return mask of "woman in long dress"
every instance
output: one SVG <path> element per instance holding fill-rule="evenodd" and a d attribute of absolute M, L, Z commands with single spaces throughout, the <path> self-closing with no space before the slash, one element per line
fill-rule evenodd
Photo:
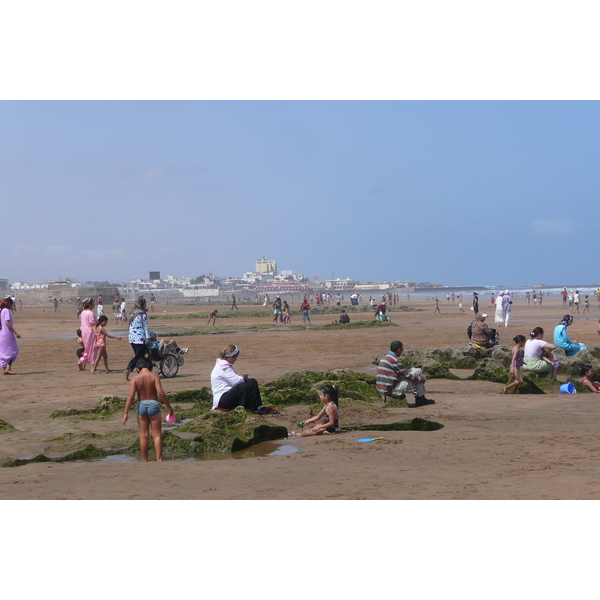
<path fill-rule="evenodd" d="M 86 364 L 94 365 L 97 353 L 95 328 L 97 324 L 97 321 L 93 311 L 94 307 L 94 301 L 90 298 L 85 298 L 82 304 L 83 309 L 80 315 L 80 323 L 81 335 L 84 346 L 84 352 L 79 361 L 78 366 L 79 370 L 84 371 Z"/>
<path fill-rule="evenodd" d="M 505 321 L 505 314 L 503 310 L 502 302 L 504 294 L 504 290 L 498 293 L 498 295 L 495 304 L 495 320 L 496 328 L 499 328 Z"/>
<path fill-rule="evenodd" d="M 3 370 L 3 375 L 11 375 L 15 374 L 11 367 L 18 355 L 19 351 L 16 339 L 21 337 L 16 331 L 13 326 L 12 316 L 11 312 L 14 306 L 14 302 L 10 296 L 7 296 L 0 304 L 0 365 Z"/>

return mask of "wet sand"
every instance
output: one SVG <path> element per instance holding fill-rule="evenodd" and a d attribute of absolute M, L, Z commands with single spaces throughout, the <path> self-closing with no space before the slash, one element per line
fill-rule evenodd
<path fill-rule="evenodd" d="M 438 402 L 431 407 L 382 409 L 380 405 L 369 409 L 364 422 L 393 422 L 420 416 L 442 423 L 445 427 L 435 432 L 384 432 L 383 440 L 361 445 L 355 441 L 367 432 L 287 440 L 300 451 L 280 456 L 264 456 L 239 460 L 139 462 L 45 463 L 0 469 L 0 498 L 7 499 L 583 499 L 600 498 L 600 474 L 597 466 L 599 401 L 594 394 L 501 395 L 501 386 L 491 382 L 434 380 L 427 382 L 427 395 Z M 407 349 L 467 345 L 466 330 L 473 312 L 459 313 L 457 305 L 440 301 L 441 314 L 433 314 L 433 302 L 411 300 L 407 305 L 427 311 L 391 313 L 396 327 L 382 329 L 273 331 L 179 337 L 178 344 L 191 348 L 179 376 L 162 382 L 167 392 L 207 387 L 217 351 L 229 343 L 238 344 L 242 352 L 235 369 L 264 383 L 292 371 L 308 369 L 322 371 L 343 368 L 373 372 L 372 357 L 389 349 L 390 340 L 401 339 Z M 0 434 L 0 457 L 28 457 L 44 451 L 50 437 L 67 433 L 61 421 L 47 418 L 54 409 L 91 408 L 102 395 L 126 396 L 128 389 L 122 371 L 132 353 L 123 327 L 124 341 L 108 340 L 109 365 L 115 372 L 98 376 L 77 371 L 74 333 L 78 326 L 74 308 L 62 307 L 58 314 L 50 307 L 25 307 L 14 315 L 15 328 L 21 333 L 20 356 L 14 367 L 18 375 L 0 377 L 0 418 L 12 424 L 19 431 Z M 509 328 L 501 328 L 501 343 L 512 345 L 511 338 L 541 324 L 549 341 L 554 327 L 566 311 L 560 299 L 545 300 L 541 308 L 516 299 Z M 594 300 L 591 314 L 579 314 L 569 329 L 570 337 L 592 346 L 600 344 L 596 328 L 600 313 Z M 172 330 L 206 324 L 206 319 L 151 320 L 151 330 Z M 272 322 L 271 312 L 265 309 L 265 316 L 217 320 L 217 325 L 229 328 Z M 155 314 L 207 313 L 207 306 L 158 305 Z M 271 419 L 291 429 L 306 407 L 294 407 Z M 333 315 L 312 315 L 313 326 L 331 322 Z M 101 433 L 102 421 L 79 425 Z M 349 315 L 353 321 L 373 318 L 371 312 Z M 493 327 L 493 310 L 482 301 L 479 308 L 489 311 L 488 323 Z M 111 318 L 109 332 L 116 335 L 119 329 Z M 344 425 L 344 403 L 340 402 L 340 418 Z M 230 306 L 219 306 L 220 313 L 227 313 Z M 135 420 L 128 425 L 135 433 Z"/>

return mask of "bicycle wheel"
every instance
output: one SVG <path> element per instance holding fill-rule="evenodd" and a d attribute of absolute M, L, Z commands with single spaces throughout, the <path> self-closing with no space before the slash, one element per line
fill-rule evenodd
<path fill-rule="evenodd" d="M 168 354 L 163 357 L 160 365 L 160 369 L 162 373 L 165 378 L 170 378 L 175 377 L 177 373 L 179 368 L 179 364 L 177 359 L 173 354 Z"/>

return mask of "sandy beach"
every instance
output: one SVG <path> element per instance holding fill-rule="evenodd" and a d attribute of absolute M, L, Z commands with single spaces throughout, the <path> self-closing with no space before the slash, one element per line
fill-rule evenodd
<path fill-rule="evenodd" d="M 427 393 L 437 404 L 422 408 L 383 408 L 381 403 L 366 408 L 364 415 L 351 414 L 353 422 L 386 423 L 422 416 L 445 425 L 434 432 L 394 431 L 383 434 L 384 439 L 363 445 L 355 441 L 368 433 L 349 432 L 330 436 L 287 439 L 288 454 L 217 460 L 167 460 L 163 462 L 87 462 L 41 463 L 0 469 L 0 499 L 421 499 L 595 499 L 600 497 L 600 475 L 596 461 L 599 400 L 594 394 L 501 395 L 501 386 L 490 382 L 434 379 L 427 382 Z M 292 371 L 348 369 L 374 373 L 373 357 L 388 350 L 391 339 L 401 339 L 406 349 L 467 345 L 466 330 L 473 312 L 459 313 L 457 304 L 440 301 L 441 314 L 433 314 L 434 302 L 410 299 L 409 306 L 424 311 L 391 313 L 397 327 L 338 330 L 243 330 L 247 326 L 272 322 L 268 309 L 262 317 L 251 316 L 217 320 L 217 327 L 233 330 L 230 334 L 178 336 L 179 345 L 191 348 L 178 377 L 162 381 L 167 392 L 190 390 L 210 385 L 209 377 L 217 351 L 231 342 L 240 346 L 242 354 L 235 368 L 265 383 Z M 98 376 L 77 371 L 75 330 L 79 327 L 74 307 L 63 306 L 56 314 L 51 307 L 26 306 L 14 315 L 14 326 L 22 336 L 15 376 L 0 377 L 0 417 L 17 430 L 0 434 L 0 458 L 25 458 L 44 452 L 56 436 L 73 434 L 60 419 L 47 418 L 55 409 L 90 408 L 104 395 L 126 396 L 128 389 L 122 371 L 131 355 L 125 327 L 120 328 L 125 339 L 108 341 L 109 365 L 115 372 Z M 516 299 L 509 328 L 500 329 L 501 343 L 512 346 L 511 338 L 518 333 L 527 334 L 536 324 L 544 328 L 549 341 L 554 327 L 566 311 L 560 299 L 547 299 L 541 307 Z M 205 318 L 185 319 L 186 313 L 207 313 L 207 306 L 157 305 L 155 315 L 183 315 L 179 318 L 151 320 L 151 329 L 177 331 L 207 323 Z M 591 346 L 600 345 L 596 330 L 599 311 L 594 300 L 591 314 L 579 314 L 569 329 L 570 337 Z M 284 408 L 281 415 L 268 417 L 291 430 L 297 420 L 306 415 L 307 406 Z M 78 427 L 101 435 L 105 422 L 78 423 Z M 325 314 L 312 316 L 312 325 L 328 324 L 335 317 Z M 352 320 L 372 319 L 372 312 L 351 315 Z M 479 309 L 488 310 L 493 327 L 493 310 L 482 300 Z M 340 424 L 348 424 L 340 401 Z M 120 334 L 111 318 L 109 333 Z M 229 306 L 221 305 L 219 314 L 228 314 Z M 133 418 L 128 426 L 134 436 L 136 428 Z M 242 311 L 258 308 L 242 306 Z"/>

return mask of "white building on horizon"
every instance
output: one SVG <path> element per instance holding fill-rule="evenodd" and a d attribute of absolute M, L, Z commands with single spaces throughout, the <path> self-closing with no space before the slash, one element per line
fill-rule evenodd
<path fill-rule="evenodd" d="M 269 273 L 276 277 L 277 273 L 277 262 L 273 260 L 267 259 L 263 254 L 263 258 L 256 261 L 255 271 L 258 273 L 262 273 L 266 274 Z"/>

